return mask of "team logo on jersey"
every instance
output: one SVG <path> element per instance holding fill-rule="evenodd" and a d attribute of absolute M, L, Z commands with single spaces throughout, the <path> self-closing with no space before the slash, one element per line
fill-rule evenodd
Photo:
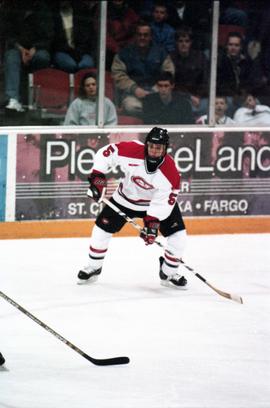
<path fill-rule="evenodd" d="M 133 176 L 132 179 L 132 180 L 136 185 L 145 190 L 155 189 L 154 188 L 154 186 L 145 181 L 142 177 L 137 176 Z"/>

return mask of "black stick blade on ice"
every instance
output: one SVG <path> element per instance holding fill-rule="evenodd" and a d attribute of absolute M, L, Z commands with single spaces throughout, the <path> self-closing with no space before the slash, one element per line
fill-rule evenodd
<path fill-rule="evenodd" d="M 125 364 L 129 364 L 129 358 L 124 356 L 122 357 L 117 357 L 101 359 L 97 359 L 90 356 L 85 353 L 80 349 L 51 328 L 32 314 L 9 297 L 0 290 L 0 296 L 13 306 L 31 319 L 46 330 L 79 354 L 95 365 L 100 366 L 118 365 Z"/>
<path fill-rule="evenodd" d="M 128 364 L 130 360 L 129 359 L 129 358 L 124 356 L 120 357 L 116 357 L 103 359 L 98 359 L 91 357 L 88 355 L 84 353 L 83 356 L 84 357 L 92 363 L 99 366 L 116 365 Z"/>

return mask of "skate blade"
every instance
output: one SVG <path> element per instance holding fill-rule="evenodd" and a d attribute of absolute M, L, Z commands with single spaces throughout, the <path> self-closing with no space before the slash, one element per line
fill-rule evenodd
<path fill-rule="evenodd" d="M 78 279 L 77 284 L 80 285 L 84 285 L 91 284 L 97 281 L 98 280 L 98 276 L 94 276 L 86 280 Z"/>
<path fill-rule="evenodd" d="M 160 280 L 160 285 L 166 287 L 178 290 L 182 290 L 183 291 L 188 289 L 188 285 L 182 286 L 177 286 L 170 282 L 171 281 L 164 280 Z"/>

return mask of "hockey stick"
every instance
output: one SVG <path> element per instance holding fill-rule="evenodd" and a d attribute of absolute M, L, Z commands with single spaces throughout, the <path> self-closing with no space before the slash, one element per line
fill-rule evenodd
<path fill-rule="evenodd" d="M 0 296 L 31 319 L 38 324 L 57 338 L 64 343 L 69 347 L 78 353 L 92 363 L 99 366 L 116 365 L 129 363 L 129 357 L 118 357 L 102 359 L 97 359 L 90 356 L 85 353 L 76 346 L 67 340 L 32 314 L 9 297 L 0 290 Z"/>
<path fill-rule="evenodd" d="M 187 265 L 183 260 L 176 257 L 173 253 L 166 249 L 167 252 L 171 255 L 179 262 L 188 270 L 192 272 L 198 278 L 218 294 L 228 299 L 230 299 L 237 302 L 241 304 L 243 304 L 243 298 L 235 294 L 232 294 L 228 293 L 216 288 L 211 284 L 203 277 L 198 273 L 195 272 L 194 269 Z M 133 219 L 129 217 L 110 201 L 104 197 L 102 201 L 111 208 L 122 217 L 135 228 L 139 231 L 142 232 L 143 230 L 140 225 L 136 223 Z M 156 240 L 156 241 L 153 242 L 162 248 L 165 249 L 164 245 L 160 242 Z"/>

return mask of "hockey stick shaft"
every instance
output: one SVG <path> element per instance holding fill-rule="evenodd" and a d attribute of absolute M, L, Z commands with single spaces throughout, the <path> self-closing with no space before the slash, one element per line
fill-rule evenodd
<path fill-rule="evenodd" d="M 195 272 L 194 269 L 187 265 L 183 260 L 176 257 L 173 253 L 166 249 L 166 253 L 167 252 L 171 255 L 179 262 L 188 270 L 194 274 L 194 275 L 208 286 L 218 294 L 228 299 L 230 299 L 237 302 L 242 304 L 243 303 L 243 299 L 239 295 L 233 294 L 228 293 L 216 288 L 211 284 L 202 276 L 198 273 Z M 102 201 L 111 208 L 122 217 L 135 228 L 139 231 L 142 232 L 143 230 L 140 225 L 136 223 L 133 219 L 129 217 L 123 212 L 114 204 L 110 201 L 104 197 Z M 154 243 L 164 249 L 165 249 L 164 245 L 160 242 L 156 240 Z"/>
<path fill-rule="evenodd" d="M 129 357 L 118 357 L 102 359 L 97 359 L 90 356 L 85 353 L 80 349 L 62 336 L 43 322 L 36 317 L 8 296 L 1 291 L 0 292 L 0 296 L 13 306 L 35 322 L 42 327 L 47 331 L 64 343 L 69 347 L 85 358 L 92 363 L 99 366 L 125 364 L 129 363 Z"/>

